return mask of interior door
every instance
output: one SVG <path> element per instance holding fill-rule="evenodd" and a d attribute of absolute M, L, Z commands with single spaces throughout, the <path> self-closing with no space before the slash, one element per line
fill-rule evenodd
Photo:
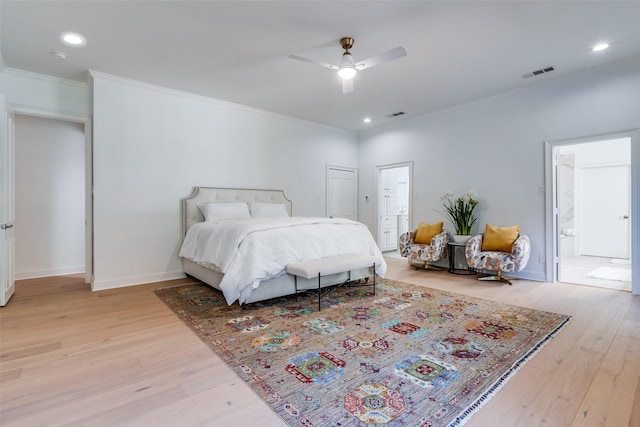
<path fill-rule="evenodd" d="M 0 260 L 2 269 L 0 276 L 0 306 L 5 306 L 15 290 L 15 242 L 14 229 L 15 213 L 14 204 L 15 200 L 14 193 L 14 123 L 13 114 L 7 112 L 4 97 L 0 93 L 0 173 L 2 180 L 0 187 Z"/>
<path fill-rule="evenodd" d="M 345 218 L 353 220 L 357 220 L 357 175 L 355 169 L 345 168 L 327 167 L 327 212 L 329 217 L 340 218 Z"/>
<path fill-rule="evenodd" d="M 630 165 L 617 165 L 615 166 L 591 167 L 581 169 L 581 199 L 579 244 L 581 255 L 626 259 L 630 258 Z"/>

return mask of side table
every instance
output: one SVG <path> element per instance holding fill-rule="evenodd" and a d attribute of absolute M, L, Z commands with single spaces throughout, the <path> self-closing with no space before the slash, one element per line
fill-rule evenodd
<path fill-rule="evenodd" d="M 456 259 L 456 251 L 461 248 L 464 250 L 466 245 L 466 242 L 462 242 L 448 241 L 448 255 L 449 265 L 448 272 L 453 274 L 466 275 L 473 275 L 477 274 L 476 269 L 472 267 L 462 268 L 456 268 L 455 257 Z"/>

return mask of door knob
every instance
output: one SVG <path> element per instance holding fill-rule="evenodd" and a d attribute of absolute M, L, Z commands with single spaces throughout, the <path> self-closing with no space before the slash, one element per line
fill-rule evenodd
<path fill-rule="evenodd" d="M 623 219 L 628 219 L 629 217 L 629 215 L 623 215 Z"/>
<path fill-rule="evenodd" d="M 8 229 L 13 228 L 13 224 L 1 224 L 0 227 L 0 229 L 4 230 Z"/>

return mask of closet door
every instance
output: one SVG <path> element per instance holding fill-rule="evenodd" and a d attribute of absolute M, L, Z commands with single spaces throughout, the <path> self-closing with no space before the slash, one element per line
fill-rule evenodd
<path fill-rule="evenodd" d="M 353 220 L 357 220 L 357 172 L 355 169 L 332 167 L 327 167 L 327 216 L 334 218 L 345 218 Z"/>

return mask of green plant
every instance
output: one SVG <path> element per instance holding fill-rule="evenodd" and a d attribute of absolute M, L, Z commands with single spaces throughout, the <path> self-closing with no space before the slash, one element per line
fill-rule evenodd
<path fill-rule="evenodd" d="M 473 227 L 477 220 L 473 212 L 478 203 L 478 197 L 476 191 L 468 190 L 461 196 L 456 198 L 453 192 L 446 192 L 442 194 L 441 201 L 445 209 L 445 215 L 450 219 L 454 226 L 455 230 L 455 234 L 462 235 L 471 235 Z"/>

